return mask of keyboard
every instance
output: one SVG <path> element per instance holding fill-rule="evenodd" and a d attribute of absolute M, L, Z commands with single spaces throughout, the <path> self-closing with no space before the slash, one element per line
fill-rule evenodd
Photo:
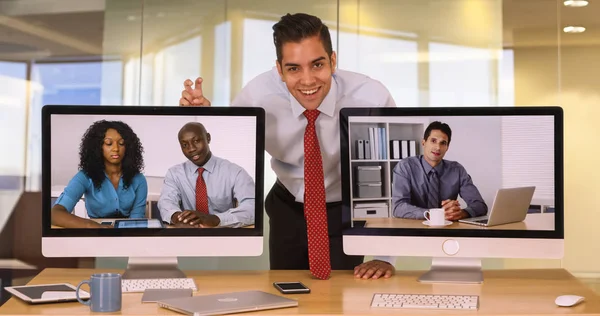
<path fill-rule="evenodd" d="M 371 307 L 399 309 L 448 309 L 471 310 L 477 310 L 479 306 L 479 296 L 469 295 L 440 295 L 418 294 L 394 294 L 378 293 L 373 296 Z"/>
<path fill-rule="evenodd" d="M 122 293 L 130 293 L 143 292 L 147 289 L 192 289 L 193 291 L 197 291 L 196 284 L 192 278 L 169 278 L 165 279 L 122 279 Z"/>

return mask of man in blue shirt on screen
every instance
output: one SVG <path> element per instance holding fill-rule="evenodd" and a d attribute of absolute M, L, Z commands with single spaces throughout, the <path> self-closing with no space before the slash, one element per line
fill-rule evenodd
<path fill-rule="evenodd" d="M 487 206 L 470 176 L 460 163 L 443 159 L 449 147 L 452 135 L 452 131 L 448 125 L 438 121 L 434 121 L 427 126 L 421 143 L 423 147 L 423 154 L 419 156 L 412 156 L 400 160 L 393 169 L 392 204 L 393 213 L 395 217 L 411 219 L 424 219 L 424 212 L 433 208 L 444 208 L 445 219 L 449 221 L 456 221 L 468 217 L 482 216 L 487 214 Z M 457 199 L 459 195 L 468 204 L 463 209 Z"/>
<path fill-rule="evenodd" d="M 255 183 L 248 173 L 240 166 L 222 158 L 216 157 L 210 150 L 211 137 L 202 124 L 197 122 L 190 122 L 183 126 L 177 135 L 181 149 L 188 160 L 169 169 L 165 177 L 158 203 L 158 207 L 163 221 L 168 222 L 178 227 L 242 227 L 254 224 L 255 212 Z"/>
<path fill-rule="evenodd" d="M 395 103 L 388 90 L 379 82 L 365 75 L 336 69 L 336 54 L 333 50 L 329 30 L 318 17 L 300 13 L 292 15 L 288 14 L 272 27 L 277 59 L 275 67 L 251 80 L 234 100 L 231 106 L 262 107 L 266 113 L 266 150 L 271 156 L 271 166 L 278 179 L 265 199 L 265 210 L 269 216 L 270 226 L 269 244 L 271 269 L 283 269 L 310 270 L 317 278 L 328 279 L 330 269 L 354 270 L 356 277 L 367 278 L 391 277 L 394 273 L 393 260 L 387 257 L 363 263 L 364 257 L 344 255 L 342 244 L 342 230 L 351 224 L 342 220 L 339 112 L 342 107 L 395 107 Z M 202 92 L 202 78 L 198 78 L 195 83 L 188 79 L 184 83 L 180 105 L 185 106 L 211 106 L 210 102 Z M 314 216 L 326 216 L 326 219 L 313 220 Z M 329 249 L 319 248 L 324 243 Z M 322 267 L 323 262 L 330 266 Z"/>

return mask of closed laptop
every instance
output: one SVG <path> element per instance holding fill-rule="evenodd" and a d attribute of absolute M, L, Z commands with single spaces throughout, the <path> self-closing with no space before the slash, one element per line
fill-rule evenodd
<path fill-rule="evenodd" d="M 243 312 L 264 310 L 298 306 L 298 301 L 260 291 L 244 291 L 242 292 L 236 292 L 208 295 L 203 295 L 188 297 L 168 299 L 157 302 L 160 307 L 172 310 L 183 314 L 196 316 L 213 315 L 218 315 Z"/>

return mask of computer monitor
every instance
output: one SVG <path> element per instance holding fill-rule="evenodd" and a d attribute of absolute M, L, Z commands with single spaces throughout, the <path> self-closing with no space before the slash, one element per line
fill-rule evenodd
<path fill-rule="evenodd" d="M 516 107 L 370 108 L 343 108 L 340 119 L 343 216 L 350 224 L 343 232 L 344 252 L 350 255 L 417 256 L 432 257 L 432 269 L 420 278 L 420 282 L 447 282 L 482 283 L 481 258 L 562 258 L 564 249 L 563 200 L 563 113 L 560 107 Z M 426 220 L 424 213 L 430 209 L 443 208 L 447 209 L 428 212 Z"/>
<path fill-rule="evenodd" d="M 178 257 L 200 256 L 260 256 L 263 250 L 263 220 L 264 110 L 260 108 L 218 107 L 81 106 L 48 105 L 42 108 L 42 148 L 43 152 L 42 179 L 43 214 L 42 219 L 42 252 L 45 257 L 129 257 L 128 267 L 122 278 L 168 278 L 185 276 L 178 268 Z M 202 221 L 172 223 L 186 210 Z M 196 170 L 199 164 L 204 166 L 204 171 Z M 202 174 L 203 184 L 197 182 Z"/>

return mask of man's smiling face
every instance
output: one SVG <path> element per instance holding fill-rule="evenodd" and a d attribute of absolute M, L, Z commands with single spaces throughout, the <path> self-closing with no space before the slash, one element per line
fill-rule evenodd
<path fill-rule="evenodd" d="M 335 52 L 329 57 L 318 35 L 303 39 L 299 42 L 289 42 L 282 45 L 282 57 L 281 64 L 276 62 L 279 73 L 282 79 L 290 92 L 294 97 L 306 110 L 317 109 L 328 93 L 331 87 L 332 76 L 335 71 L 336 63 L 336 57 Z"/>

